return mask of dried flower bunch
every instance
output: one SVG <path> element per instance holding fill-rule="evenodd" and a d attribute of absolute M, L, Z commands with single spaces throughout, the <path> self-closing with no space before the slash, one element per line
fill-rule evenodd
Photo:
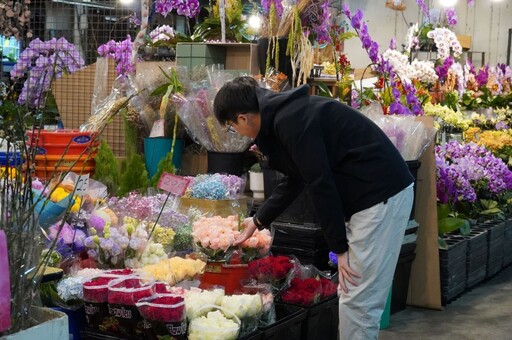
<path fill-rule="evenodd" d="M 29 9 L 30 0 L 20 0 L 16 1 L 12 0 L 0 0 L 0 28 L 3 36 L 8 37 L 14 36 L 18 40 L 24 37 L 24 31 L 26 30 L 25 34 L 27 38 L 32 38 L 32 32 L 28 27 L 30 20 L 31 11 Z"/>

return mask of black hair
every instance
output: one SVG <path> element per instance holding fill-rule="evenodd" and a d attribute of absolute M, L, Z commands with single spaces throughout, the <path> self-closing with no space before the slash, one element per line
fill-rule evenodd
<path fill-rule="evenodd" d="M 224 85 L 218 92 L 214 101 L 214 113 L 219 122 L 224 125 L 228 121 L 234 121 L 237 115 L 241 113 L 259 113 L 259 105 L 256 94 L 256 88 L 258 88 L 258 84 L 256 80 L 251 77 L 246 76 L 242 77 L 238 77 Z"/>

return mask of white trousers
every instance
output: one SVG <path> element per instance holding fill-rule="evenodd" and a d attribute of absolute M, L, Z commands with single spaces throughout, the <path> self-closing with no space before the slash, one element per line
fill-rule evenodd
<path fill-rule="evenodd" d="M 346 225 L 349 250 L 349 263 L 351 268 L 363 278 L 354 280 L 358 283 L 357 287 L 346 282 L 349 293 L 344 293 L 338 286 L 339 304 L 339 334 L 341 340 L 369 340 L 378 338 L 380 321 L 391 285 L 413 202 L 413 184 L 384 202 L 354 214 Z"/>

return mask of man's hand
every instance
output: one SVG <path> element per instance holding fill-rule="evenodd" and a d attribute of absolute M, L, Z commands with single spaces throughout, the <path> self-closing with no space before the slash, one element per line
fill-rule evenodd
<path fill-rule="evenodd" d="M 242 227 L 243 225 L 244 229 L 240 234 L 236 240 L 234 241 L 233 245 L 236 246 L 242 243 L 251 237 L 257 228 L 257 227 L 254 222 L 252 217 L 248 218 L 245 218 L 243 222 L 242 223 Z"/>
<path fill-rule="evenodd" d="M 349 252 L 347 251 L 342 254 L 337 254 L 338 260 L 339 284 L 340 282 L 341 287 L 345 293 L 348 293 L 348 289 L 347 286 L 346 281 L 355 286 L 359 285 L 354 281 L 354 278 L 361 278 L 361 275 L 355 272 L 350 268 L 349 261 Z"/>

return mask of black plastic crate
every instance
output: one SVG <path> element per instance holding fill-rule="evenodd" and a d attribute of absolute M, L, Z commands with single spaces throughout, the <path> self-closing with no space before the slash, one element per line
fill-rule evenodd
<path fill-rule="evenodd" d="M 441 289 L 442 305 L 445 305 L 450 302 L 465 291 L 467 278 L 466 275 L 466 270 L 467 248 L 468 242 L 466 238 L 459 236 L 453 236 L 444 238 L 448 245 L 448 250 L 439 249 L 440 271 Z"/>
<path fill-rule="evenodd" d="M 415 253 L 406 253 L 403 255 L 401 254 L 398 259 L 396 268 L 394 274 L 392 286 L 390 313 L 391 315 L 402 310 L 406 308 L 407 295 L 409 287 L 409 281 L 411 272 L 412 264 L 415 258 Z"/>
<path fill-rule="evenodd" d="M 339 314 L 339 300 L 337 296 L 333 296 L 308 307 L 304 307 L 307 312 L 307 317 L 303 325 L 303 333 L 302 340 L 325 339 L 336 339 L 338 334 Z"/>
<path fill-rule="evenodd" d="M 300 339 L 302 335 L 303 324 L 307 317 L 307 313 L 304 308 L 297 306 L 279 303 L 275 304 L 277 323 L 264 327 L 260 327 L 259 330 L 262 334 L 262 339 L 274 339 L 278 340 L 285 339 Z"/>
<path fill-rule="evenodd" d="M 330 268 L 328 262 L 328 255 L 329 249 L 309 250 L 297 248 L 278 246 L 272 246 L 271 248 L 272 254 L 277 255 L 294 255 L 299 260 L 301 264 L 311 264 L 315 266 L 321 270 L 329 270 Z"/>
<path fill-rule="evenodd" d="M 271 224 L 275 231 L 273 244 L 277 246 L 282 246 L 305 249 L 327 249 L 327 244 L 323 236 L 323 233 L 321 229 L 318 225 L 310 224 L 298 224 L 283 222 L 275 222 Z"/>

